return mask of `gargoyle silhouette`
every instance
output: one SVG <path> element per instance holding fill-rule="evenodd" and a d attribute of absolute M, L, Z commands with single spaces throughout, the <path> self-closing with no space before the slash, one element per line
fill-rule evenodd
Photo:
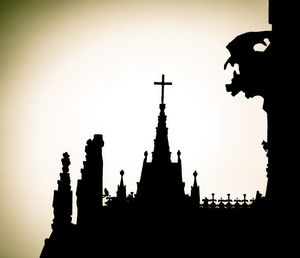
<path fill-rule="evenodd" d="M 261 32 L 250 32 L 242 34 L 238 36 L 228 44 L 226 48 L 228 49 L 231 55 L 224 65 L 224 69 L 226 69 L 229 63 L 233 68 L 235 64 L 239 64 L 239 73 L 234 71 L 231 83 L 226 85 L 226 90 L 234 96 L 238 94 L 242 90 L 245 94 L 246 98 L 250 98 L 256 96 L 261 96 L 265 99 L 268 95 L 270 89 L 271 67 L 271 31 L 263 31 Z M 263 51 L 258 51 L 253 48 L 258 44 L 262 44 L 268 47 Z M 266 40 L 269 40 L 270 44 L 267 46 Z"/>

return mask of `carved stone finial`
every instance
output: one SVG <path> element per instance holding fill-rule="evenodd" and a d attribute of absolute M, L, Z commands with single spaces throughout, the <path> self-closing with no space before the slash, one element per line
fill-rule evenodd
<path fill-rule="evenodd" d="M 66 152 L 64 153 L 63 154 L 63 158 L 61 160 L 63 166 L 62 169 L 64 173 L 68 173 L 69 171 L 69 166 L 71 163 L 69 157 L 70 157 L 68 153 Z"/>
<path fill-rule="evenodd" d="M 182 156 L 181 155 L 181 151 L 179 149 L 177 153 L 178 157 Z"/>
<path fill-rule="evenodd" d="M 212 198 L 211 201 L 214 202 L 215 200 L 215 193 L 213 193 L 211 194 Z"/>
<path fill-rule="evenodd" d="M 197 171 L 194 171 L 193 176 L 196 178 L 198 174 Z"/>

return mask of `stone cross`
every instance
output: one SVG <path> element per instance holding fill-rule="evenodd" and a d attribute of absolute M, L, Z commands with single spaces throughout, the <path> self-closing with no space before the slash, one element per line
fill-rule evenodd
<path fill-rule="evenodd" d="M 162 87 L 161 102 L 161 104 L 164 104 L 164 86 L 167 85 L 172 85 L 172 82 L 165 82 L 165 76 L 166 75 L 162 74 L 162 81 L 160 82 L 154 82 L 154 85 L 161 85 Z"/>

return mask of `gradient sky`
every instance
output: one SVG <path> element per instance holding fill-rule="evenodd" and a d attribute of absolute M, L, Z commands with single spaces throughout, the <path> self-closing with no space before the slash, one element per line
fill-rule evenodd
<path fill-rule="evenodd" d="M 232 198 L 241 197 L 244 192 L 252 199 L 257 189 L 264 194 L 266 185 L 266 157 L 260 143 L 266 138 L 266 115 L 262 108 L 263 99 L 257 97 L 247 100 L 242 93 L 234 98 L 225 91 L 225 83 L 230 81 L 232 71 L 223 71 L 223 65 L 229 56 L 226 46 L 234 37 L 244 32 L 270 29 L 268 22 L 267 0 L 215 0 L 131 1 L 10 1 L 0 4 L 0 144 L 0 208 L 0 257 L 38 257 L 43 246 L 43 241 L 51 232 L 53 190 L 57 188 L 56 182 L 60 176 L 62 152 L 68 151 L 71 158 L 70 169 L 74 201 L 77 182 L 85 155 L 84 150 L 86 141 L 97 133 L 104 135 L 104 185 L 114 196 L 119 180 L 119 171 L 124 168 L 125 174 L 124 178 L 128 191 L 135 191 L 140 175 L 144 151 L 152 152 L 159 109 L 160 89 L 152 83 L 159 80 L 164 72 L 166 80 L 174 82 L 172 86 L 166 87 L 165 98 L 170 147 L 175 161 L 178 148 L 182 151 L 183 178 L 186 183 L 185 193 L 190 193 L 193 171 L 197 169 L 202 199 L 214 192 L 218 198 L 232 192 Z M 73 205 L 73 214 L 77 211 Z"/>

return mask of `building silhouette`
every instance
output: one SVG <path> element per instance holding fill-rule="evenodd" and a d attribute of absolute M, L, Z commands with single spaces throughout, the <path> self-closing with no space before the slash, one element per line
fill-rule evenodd
<path fill-rule="evenodd" d="M 143 236 L 146 231 L 139 232 L 139 227 L 149 227 L 144 223 L 150 223 L 151 230 L 166 226 L 171 227 L 165 233 L 167 238 L 171 236 L 169 231 L 176 229 L 176 236 L 182 225 L 180 220 L 186 221 L 193 211 L 197 210 L 194 216 L 201 211 L 200 216 L 209 216 L 213 212 L 228 214 L 242 214 L 256 207 L 263 200 L 258 193 L 256 200 L 247 201 L 245 194 L 243 199 L 236 199 L 232 201 L 229 193 L 227 199 L 216 200 L 214 193 L 210 199 L 204 198 L 201 203 L 199 186 L 197 182 L 197 171 L 193 172 L 194 180 L 190 194 L 185 193 L 185 184 L 182 180 L 181 151 L 177 150 L 177 162 L 172 162 L 168 138 L 167 117 L 165 113 L 166 105 L 164 101 L 164 86 L 172 84 L 164 82 L 164 75 L 162 75 L 162 81 L 156 84 L 162 85 L 162 96 L 159 108 L 158 124 L 156 128 L 156 136 L 154 142 L 154 149 L 152 153 L 152 161 L 148 160 L 148 152 L 144 152 L 144 160 L 140 180 L 137 184 L 137 193 L 126 194 L 126 186 L 123 179 L 124 171 L 120 171 L 120 183 L 117 188 L 116 196 L 111 196 L 105 187 L 103 191 L 103 165 L 102 150 L 104 146 L 103 135 L 96 134 L 93 139 L 88 140 L 85 147 L 86 159 L 81 170 L 81 177 L 78 181 L 76 194 L 77 200 L 77 223 L 73 225 L 71 221 L 72 209 L 72 193 L 70 183 L 69 167 L 70 161 L 68 153 L 63 153 L 62 164 L 62 172 L 58 181 L 58 190 L 54 191 L 53 207 L 54 211 L 54 217 L 52 227 L 53 231 L 49 238 L 45 240 L 45 245 L 42 252 L 41 257 L 85 257 L 89 255 L 93 256 L 99 252 L 97 243 L 102 242 L 104 246 L 109 246 L 111 242 L 106 242 L 108 237 L 102 239 L 104 235 L 117 234 L 121 231 L 128 232 L 137 241 L 136 236 Z M 117 241 L 118 245 L 131 245 L 123 238 L 121 242 Z M 121 219 L 127 221 L 127 225 L 116 220 Z M 139 244 L 148 247 L 146 241 Z M 180 239 L 179 235 L 176 240 Z"/>
<path fill-rule="evenodd" d="M 166 106 L 164 99 L 164 86 L 173 84 L 165 81 L 164 74 L 161 82 L 154 82 L 162 87 L 162 92 L 152 158 L 145 152 L 140 180 L 137 184 L 137 192 L 127 194 L 123 169 L 120 173 L 121 177 L 116 196 L 111 196 L 105 187 L 103 191 L 103 166 L 102 151 L 104 145 L 103 136 L 96 134 L 92 140 L 88 140 L 85 148 L 86 156 L 81 173 L 81 178 L 77 184 L 77 224 L 71 223 L 72 209 L 72 195 L 68 165 L 70 165 L 69 155 L 64 152 L 62 160 L 62 172 L 58 181 L 58 190 L 54 191 L 53 205 L 54 215 L 51 236 L 46 239 L 40 258 L 61 257 L 101 257 L 105 249 L 109 252 L 109 256 L 129 255 L 141 248 L 140 256 L 155 255 L 177 255 L 179 251 L 192 252 L 201 238 L 201 247 L 217 253 L 211 239 L 218 243 L 218 247 L 228 254 L 238 253 L 252 234 L 255 235 L 254 244 L 256 249 L 266 250 L 269 255 L 271 248 L 266 248 L 266 238 L 274 246 L 284 246 L 279 234 L 284 234 L 288 241 L 289 215 L 298 194 L 297 189 L 298 181 L 294 171 L 297 161 L 297 152 L 290 151 L 292 144 L 282 134 L 292 136 L 297 144 L 299 139 L 299 131 L 294 122 L 297 115 L 295 104 L 297 99 L 290 88 L 283 90 L 281 85 L 292 85 L 291 69 L 281 65 L 281 60 L 290 61 L 289 57 L 281 53 L 286 53 L 288 36 L 287 27 L 289 20 L 284 20 L 280 14 L 282 11 L 288 13 L 289 6 L 277 1 L 269 1 L 269 21 L 272 26 L 272 32 L 249 32 L 238 36 L 226 46 L 231 55 L 225 64 L 225 68 L 229 65 L 239 64 L 240 74 L 234 73 L 231 84 L 226 85 L 226 89 L 234 96 L 242 90 L 247 98 L 259 95 L 264 98 L 264 109 L 268 116 L 268 138 L 262 144 L 268 158 L 267 174 L 268 178 L 267 189 L 265 196 L 258 192 L 254 200 L 248 200 L 245 193 L 241 199 L 232 199 L 229 193 L 226 198 L 216 199 L 214 193 L 209 197 L 200 198 L 200 189 L 197 179 L 197 171 L 193 173 L 194 181 L 189 195 L 185 193 L 185 185 L 182 179 L 181 152 L 177 151 L 177 161 L 172 163 L 168 137 Z M 254 50 L 254 46 L 259 43 L 267 45 L 266 50 L 259 52 Z M 235 242 L 235 249 L 228 248 L 231 242 Z M 233 232 L 235 237 L 227 238 Z M 263 234 L 256 233 L 263 229 Z M 286 247 L 285 252 L 292 250 Z M 248 248 L 249 252 L 254 249 Z"/>

